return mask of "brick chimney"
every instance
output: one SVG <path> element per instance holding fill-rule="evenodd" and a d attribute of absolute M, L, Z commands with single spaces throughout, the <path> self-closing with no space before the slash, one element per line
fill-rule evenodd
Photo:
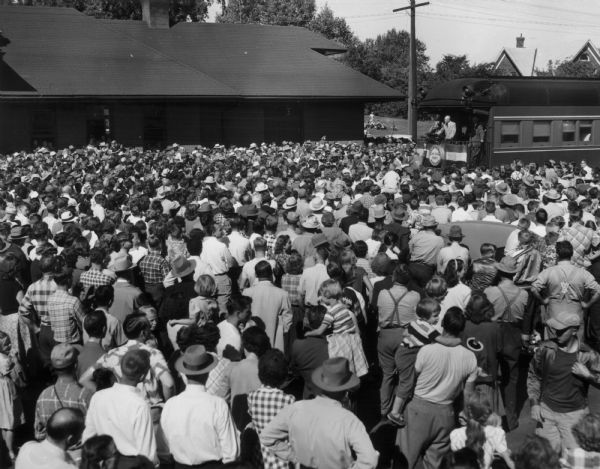
<path fill-rule="evenodd" d="M 524 43 L 525 39 L 522 34 L 520 36 L 516 38 L 516 47 L 519 48 L 524 48 Z"/>
<path fill-rule="evenodd" d="M 143 20 L 150 28 L 161 29 L 167 29 L 170 27 L 169 22 L 169 18 L 170 0 L 141 0 L 142 4 L 142 14 Z"/>

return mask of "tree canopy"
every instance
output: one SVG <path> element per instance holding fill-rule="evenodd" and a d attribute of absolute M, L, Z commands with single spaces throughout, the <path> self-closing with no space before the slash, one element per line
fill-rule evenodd
<path fill-rule="evenodd" d="M 273 25 L 292 26 L 299 26 L 306 27 L 314 19 L 316 8 L 314 0 L 229 0 L 224 12 L 217 16 L 217 21 L 227 23 L 257 23 Z"/>

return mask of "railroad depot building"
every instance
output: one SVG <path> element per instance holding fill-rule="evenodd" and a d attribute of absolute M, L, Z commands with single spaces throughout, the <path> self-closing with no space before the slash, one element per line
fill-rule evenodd
<path fill-rule="evenodd" d="M 213 144 L 246 145 L 252 142 L 270 142 L 315 140 L 325 136 L 331 140 L 358 140 L 363 138 L 363 103 L 403 99 L 400 93 L 349 68 L 329 56 L 345 52 L 343 47 L 303 28 L 239 24 L 183 23 L 168 28 L 168 0 L 143 0 L 144 21 L 99 20 L 69 8 L 0 6 L 0 152 L 15 151 L 46 143 L 56 148 L 89 143 L 92 139 L 109 138 L 129 146 L 158 147 L 175 141 L 182 145 Z"/>

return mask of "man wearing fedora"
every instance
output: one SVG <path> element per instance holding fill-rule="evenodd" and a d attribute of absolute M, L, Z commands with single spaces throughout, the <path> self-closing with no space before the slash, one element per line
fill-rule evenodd
<path fill-rule="evenodd" d="M 134 266 L 130 256 L 119 256 L 113 263 L 112 268 L 116 275 L 117 279 L 113 285 L 114 291 L 114 297 L 112 305 L 110 306 L 109 313 L 118 319 L 122 325 L 127 315 L 132 313 L 138 309 L 138 299 L 143 292 L 132 283 L 132 277 Z"/>
<path fill-rule="evenodd" d="M 238 439 L 233 421 L 227 404 L 223 398 L 209 394 L 205 387 L 209 372 L 217 365 L 217 358 L 206 351 L 204 345 L 191 345 L 185 351 L 183 355 L 176 360 L 174 368 L 185 377 L 187 382 L 185 391 L 166 402 L 160 420 L 169 450 L 175 462 L 174 469 L 186 469 L 199 468 L 208 469 L 221 467 L 222 463 L 226 463 L 236 459 L 239 449 Z"/>
<path fill-rule="evenodd" d="M 329 358 L 312 373 L 312 381 L 315 387 L 319 389 L 320 395 L 314 399 L 300 401 L 283 408 L 277 415 L 263 430 L 260 435 L 261 443 L 278 457 L 300 465 L 301 468 L 328 469 L 351 468 L 376 468 L 379 454 L 374 448 L 363 424 L 353 413 L 343 407 L 348 392 L 358 387 L 361 381 L 350 371 L 348 360 L 341 357 Z"/>
<path fill-rule="evenodd" d="M 451 244 L 441 249 L 440 250 L 437 257 L 437 273 L 443 275 L 446 269 L 448 263 L 452 260 L 459 259 L 464 262 L 465 270 L 468 269 L 470 257 L 468 248 L 467 248 L 460 244 L 464 237 L 461 227 L 457 225 L 452 225 L 449 231 L 448 238 Z"/>
<path fill-rule="evenodd" d="M 407 217 L 406 205 L 402 204 L 396 204 L 390 214 L 392 219 L 390 223 L 384 225 L 383 230 L 395 233 L 398 237 L 397 247 L 399 248 L 402 254 L 398 257 L 403 261 L 407 258 L 408 252 L 409 240 L 411 236 L 411 230 L 403 224 Z"/>
<path fill-rule="evenodd" d="M 437 235 L 436 231 L 438 224 L 434 217 L 430 215 L 423 215 L 421 221 L 421 230 L 416 233 L 409 242 L 410 256 L 409 267 L 409 271 L 411 275 L 421 287 L 424 287 L 435 273 L 437 259 L 439 251 L 443 248 L 445 244 L 443 238 Z"/>

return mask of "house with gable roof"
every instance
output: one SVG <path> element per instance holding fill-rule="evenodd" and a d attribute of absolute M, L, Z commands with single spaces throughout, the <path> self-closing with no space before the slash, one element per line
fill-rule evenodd
<path fill-rule="evenodd" d="M 529 77 L 536 75 L 536 69 L 537 49 L 531 49 L 524 47 L 525 39 L 521 34 L 516 40 L 516 48 L 503 48 L 495 61 L 494 72 L 497 75 L 506 76 Z"/>

